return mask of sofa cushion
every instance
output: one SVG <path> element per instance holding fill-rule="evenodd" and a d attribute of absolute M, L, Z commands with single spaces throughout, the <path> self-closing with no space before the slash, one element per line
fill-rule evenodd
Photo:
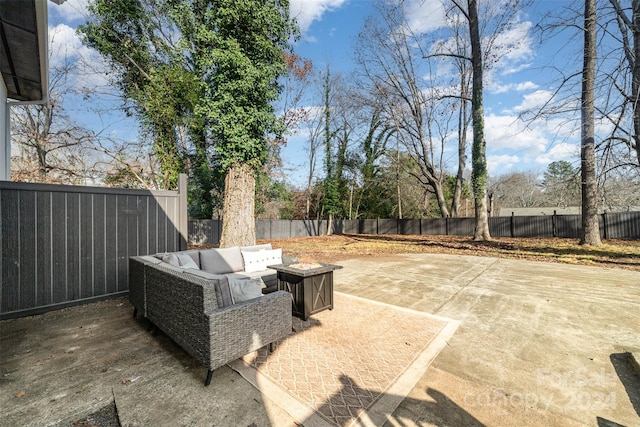
<path fill-rule="evenodd" d="M 271 250 L 247 251 L 241 251 L 244 263 L 244 271 L 248 273 L 256 272 L 266 270 L 269 265 L 282 264 L 282 248 Z"/>
<path fill-rule="evenodd" d="M 194 269 L 199 270 L 200 268 L 199 266 L 189 254 L 183 253 L 177 253 L 175 254 L 178 260 L 180 268 L 181 267 L 187 269 Z"/>
<path fill-rule="evenodd" d="M 178 258 L 175 254 L 171 253 L 167 253 L 162 256 L 161 261 L 175 267 L 180 267 L 179 263 Z"/>
<path fill-rule="evenodd" d="M 162 254 L 162 262 L 166 263 L 174 267 L 179 267 L 185 269 L 194 269 L 199 270 L 200 268 L 198 264 L 194 261 L 193 257 L 186 253 L 182 252 L 180 253 L 168 253 Z"/>
<path fill-rule="evenodd" d="M 235 247 L 200 250 L 200 265 L 201 269 L 214 274 L 223 274 L 241 271 L 243 270 L 243 258 L 239 247 L 235 246 Z"/>
<path fill-rule="evenodd" d="M 234 303 L 237 303 L 260 297 L 262 296 L 262 289 L 266 287 L 261 278 L 255 278 L 244 277 L 240 278 L 230 278 L 228 282 L 230 288 Z"/>
<path fill-rule="evenodd" d="M 200 267 L 199 250 L 195 249 L 183 251 L 177 252 L 173 252 L 178 255 L 182 255 L 182 254 L 190 256 L 193 260 L 198 266 L 199 269 Z"/>
<path fill-rule="evenodd" d="M 218 308 L 221 308 L 229 306 L 233 304 L 233 301 L 227 277 L 224 275 L 215 274 L 200 270 L 190 270 L 189 273 L 195 276 L 200 277 L 206 279 L 212 280 L 216 296 L 216 299 Z"/>

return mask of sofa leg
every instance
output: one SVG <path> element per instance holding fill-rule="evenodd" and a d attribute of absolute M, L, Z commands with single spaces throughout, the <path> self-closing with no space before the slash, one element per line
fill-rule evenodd
<path fill-rule="evenodd" d="M 209 386 L 210 385 L 213 373 L 213 369 L 209 369 L 207 372 L 207 375 L 205 381 L 205 386 Z"/>
<path fill-rule="evenodd" d="M 273 342 L 271 342 L 270 344 L 269 342 L 268 349 L 268 353 L 273 353 L 275 346 Z"/>
<path fill-rule="evenodd" d="M 137 316 L 138 311 L 137 307 L 134 307 L 133 316 L 133 318 L 136 318 Z"/>

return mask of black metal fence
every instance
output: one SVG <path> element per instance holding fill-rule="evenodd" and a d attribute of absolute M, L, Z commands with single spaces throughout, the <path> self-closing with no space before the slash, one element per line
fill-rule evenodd
<path fill-rule="evenodd" d="M 378 219 L 340 220 L 334 221 L 332 233 L 337 234 L 362 234 L 439 235 L 474 236 L 475 218 L 447 218 L 445 219 Z M 547 216 L 525 216 L 493 217 L 489 218 L 490 233 L 494 237 L 544 237 L 579 238 L 581 231 L 581 215 L 549 215 Z M 256 220 L 256 238 L 260 240 L 324 235 L 327 231 L 327 220 Z M 625 212 L 600 214 L 600 229 L 602 237 L 606 239 L 640 239 L 640 212 Z M 221 220 L 189 220 L 189 244 L 218 244 L 220 238 Z"/>
<path fill-rule="evenodd" d="M 21 183 L 0 181 L 0 318 L 17 317 L 64 306 L 69 304 L 128 292 L 128 257 L 136 255 L 185 249 L 187 241 L 186 177 L 180 176 L 180 191 L 151 191 Z"/>

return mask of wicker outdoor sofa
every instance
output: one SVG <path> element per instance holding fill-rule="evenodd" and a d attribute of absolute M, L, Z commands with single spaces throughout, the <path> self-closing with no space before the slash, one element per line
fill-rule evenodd
<path fill-rule="evenodd" d="M 238 264 L 226 257 L 219 257 L 225 250 L 210 249 L 201 251 L 182 251 L 175 255 L 187 255 L 196 262 L 198 268 L 184 268 L 161 261 L 169 254 L 130 257 L 129 262 L 129 298 L 134 308 L 134 317 L 139 313 L 207 368 L 205 386 L 209 385 L 215 369 L 246 354 L 272 344 L 290 333 L 292 328 L 292 307 L 290 294 L 284 291 L 262 293 L 263 289 L 255 290 L 255 283 L 263 283 L 262 275 L 269 281 L 274 272 L 270 270 L 246 273 L 238 270 Z M 243 301 L 230 285 L 230 278 L 232 283 L 252 286 L 254 294 L 248 293 Z M 268 253 L 258 247 L 246 247 L 242 252 L 249 259 L 247 252 Z M 218 267 L 236 269 L 226 274 L 212 273 Z M 212 257 L 218 257 L 215 267 L 211 263 Z M 234 250 L 226 250 L 226 255 L 231 252 L 235 255 Z M 221 262 L 226 263 L 224 267 L 219 266 Z M 219 251 L 213 254 L 205 251 Z M 210 271 L 200 269 L 206 266 Z"/>

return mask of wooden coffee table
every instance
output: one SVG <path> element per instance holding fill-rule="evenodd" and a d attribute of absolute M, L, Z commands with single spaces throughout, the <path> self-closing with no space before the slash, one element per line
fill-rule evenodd
<path fill-rule="evenodd" d="M 310 315 L 314 314 L 326 309 L 333 309 L 333 271 L 343 267 L 338 265 L 320 263 L 318 267 L 310 268 L 297 268 L 295 264 L 286 265 L 282 264 L 269 266 L 267 267 L 277 271 L 277 289 L 288 291 L 292 297 L 292 314 L 306 321 Z"/>

